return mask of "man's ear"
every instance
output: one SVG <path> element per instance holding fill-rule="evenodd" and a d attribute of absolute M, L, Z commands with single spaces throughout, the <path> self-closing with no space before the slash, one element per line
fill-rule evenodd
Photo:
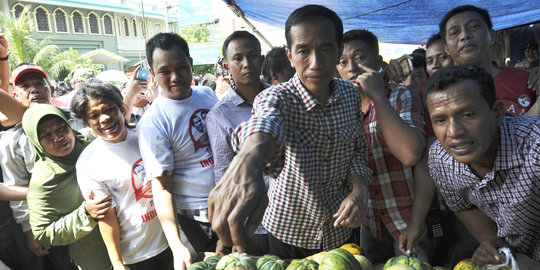
<path fill-rule="evenodd" d="M 51 97 L 55 95 L 54 94 L 56 90 L 55 86 L 51 85 L 50 84 Z"/>
<path fill-rule="evenodd" d="M 290 64 L 293 69 L 295 69 L 295 67 L 292 60 L 292 55 L 289 48 L 287 46 L 285 49 L 287 57 L 288 57 Z"/>
<path fill-rule="evenodd" d="M 189 57 L 189 59 L 192 71 L 193 71 L 193 61 L 192 57 Z"/>
<path fill-rule="evenodd" d="M 498 126 L 502 125 L 505 115 L 506 111 L 504 103 L 500 100 L 496 100 L 493 106 L 493 109 L 496 114 L 496 116 L 497 126 Z"/>
<path fill-rule="evenodd" d="M 156 76 L 155 75 L 152 68 L 149 68 L 149 71 L 152 76 Z"/>

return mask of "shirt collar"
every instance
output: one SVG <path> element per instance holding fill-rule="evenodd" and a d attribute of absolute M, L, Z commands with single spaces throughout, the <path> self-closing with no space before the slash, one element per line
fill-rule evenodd
<path fill-rule="evenodd" d="M 226 97 L 231 100 L 232 103 L 236 106 L 238 106 L 244 104 L 244 103 L 250 106 L 252 106 L 252 103 L 245 101 L 236 91 L 236 86 L 233 81 L 232 81 L 226 94 Z M 260 83 L 261 86 L 263 90 L 269 87 L 271 86 L 268 84 L 266 84 Z"/>
<path fill-rule="evenodd" d="M 316 105 L 320 104 L 316 98 L 312 96 L 308 90 L 303 86 L 297 74 L 295 74 L 291 80 L 294 86 L 297 90 L 296 93 L 302 100 L 305 106 L 307 111 L 312 110 Z M 326 106 L 330 105 L 330 104 L 338 102 L 340 98 L 340 88 L 337 83 L 335 77 L 330 83 L 331 94 L 328 99 Z"/>

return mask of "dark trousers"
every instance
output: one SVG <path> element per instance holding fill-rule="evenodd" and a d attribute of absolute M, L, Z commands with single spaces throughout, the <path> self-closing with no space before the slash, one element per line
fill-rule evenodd
<path fill-rule="evenodd" d="M 210 223 L 197 221 L 187 216 L 177 214 L 177 219 L 181 242 L 187 247 L 191 254 L 192 259 L 192 263 L 195 262 L 204 260 L 204 252 L 214 252 L 216 248 L 217 239 L 217 235 L 212 231 Z"/>
<path fill-rule="evenodd" d="M 144 261 L 129 265 L 126 265 L 126 269 L 131 270 L 146 270 L 150 269 L 169 270 L 173 270 L 174 268 L 173 254 L 170 248 L 167 249 L 155 256 Z"/>
<path fill-rule="evenodd" d="M 40 270 L 44 269 L 49 270 L 76 270 L 77 268 L 71 261 L 71 260 L 67 246 L 54 246 L 49 249 L 49 254 L 43 257 L 36 256 L 28 246 L 25 235 L 20 226 L 12 220 L 9 223 L 0 229 L 0 260 L 10 268 L 19 270 Z"/>

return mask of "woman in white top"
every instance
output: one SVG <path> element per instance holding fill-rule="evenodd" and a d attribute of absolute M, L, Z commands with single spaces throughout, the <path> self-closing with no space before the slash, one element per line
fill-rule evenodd
<path fill-rule="evenodd" d="M 84 121 L 99 137 L 88 146 L 81 154 L 76 164 L 77 172 L 77 180 L 84 197 L 110 195 L 112 199 L 112 208 L 105 217 L 99 221 L 99 227 L 114 269 L 173 269 L 173 259 L 155 211 L 152 195 L 151 184 L 145 177 L 144 165 L 139 150 L 137 132 L 128 127 L 124 114 L 127 111 L 120 92 L 114 85 L 101 83 L 102 84 L 84 84 L 73 99 L 71 110 L 76 116 Z"/>

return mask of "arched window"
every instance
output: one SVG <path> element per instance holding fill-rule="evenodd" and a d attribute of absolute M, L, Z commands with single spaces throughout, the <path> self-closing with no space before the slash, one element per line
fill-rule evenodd
<path fill-rule="evenodd" d="M 103 18 L 104 30 L 106 35 L 112 35 L 114 34 L 113 29 L 112 21 L 112 17 L 108 15 L 104 15 Z"/>
<path fill-rule="evenodd" d="M 137 24 L 135 19 L 132 20 L 133 30 L 133 36 L 136 37 L 137 37 Z"/>
<path fill-rule="evenodd" d="M 84 33 L 84 26 L 83 22 L 82 15 L 80 12 L 74 11 L 72 14 L 73 27 L 73 31 L 76 33 Z"/>
<path fill-rule="evenodd" d="M 49 24 L 48 16 L 48 12 L 44 9 L 40 7 L 37 7 L 35 11 L 35 16 L 37 27 L 37 31 L 50 31 Z"/>
<path fill-rule="evenodd" d="M 55 19 L 56 28 L 56 32 L 68 32 L 67 28 L 66 17 L 66 13 L 61 10 L 57 9 L 54 13 Z"/>
<path fill-rule="evenodd" d="M 90 13 L 88 16 L 90 31 L 91 34 L 98 34 L 100 33 L 99 29 L 98 20 L 97 16 L 93 13 Z"/>
<path fill-rule="evenodd" d="M 18 4 L 14 6 L 13 9 L 14 14 L 15 18 L 19 18 L 23 10 L 24 10 L 24 6 L 20 4 Z"/>
<path fill-rule="evenodd" d="M 129 24 L 127 19 L 125 17 L 123 20 L 124 30 L 124 32 L 126 37 L 129 36 Z"/>

